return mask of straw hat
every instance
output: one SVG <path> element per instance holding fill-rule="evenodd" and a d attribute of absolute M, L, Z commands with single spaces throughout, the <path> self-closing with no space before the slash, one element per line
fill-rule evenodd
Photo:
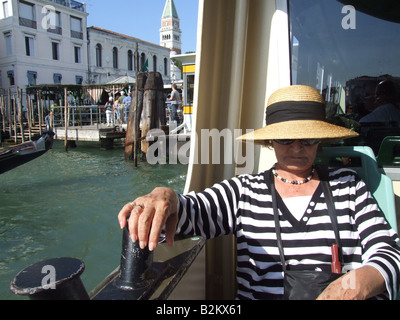
<path fill-rule="evenodd" d="M 264 144 L 266 140 L 281 139 L 343 139 L 359 136 L 356 132 L 346 128 L 331 124 L 325 121 L 325 101 L 319 92 L 315 89 L 301 84 L 282 88 L 274 92 L 270 97 L 268 101 L 266 113 L 266 126 L 253 132 L 244 135 L 238 138 L 239 140 L 255 141 L 253 143 Z"/>

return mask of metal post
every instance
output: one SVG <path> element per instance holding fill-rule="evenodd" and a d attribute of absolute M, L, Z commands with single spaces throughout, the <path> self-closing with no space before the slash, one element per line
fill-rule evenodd
<path fill-rule="evenodd" d="M 144 249 L 140 249 L 138 241 L 134 243 L 130 237 L 128 227 L 123 229 L 122 247 L 120 269 L 120 276 L 116 283 L 122 289 L 134 290 L 144 288 L 150 284 L 154 277 L 154 273 L 152 269 L 153 259 L 153 252 L 150 252 L 147 247 Z"/>
<path fill-rule="evenodd" d="M 10 287 L 11 291 L 17 295 L 26 296 L 33 300 L 88 300 L 89 296 L 80 278 L 85 268 L 84 264 L 81 260 L 73 258 L 58 258 L 42 261 L 30 266 L 20 272 L 12 281 Z"/>

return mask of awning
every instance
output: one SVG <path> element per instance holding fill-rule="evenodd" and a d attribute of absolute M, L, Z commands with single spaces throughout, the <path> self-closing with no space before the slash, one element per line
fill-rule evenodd
<path fill-rule="evenodd" d="M 136 79 L 130 76 L 123 76 L 107 83 L 108 84 L 132 84 L 136 82 Z"/>

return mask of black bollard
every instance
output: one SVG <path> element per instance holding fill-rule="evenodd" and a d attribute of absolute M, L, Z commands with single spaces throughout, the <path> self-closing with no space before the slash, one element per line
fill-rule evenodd
<path fill-rule="evenodd" d="M 155 274 L 152 268 L 153 262 L 153 253 L 147 248 L 141 249 L 138 242 L 133 242 L 129 236 L 128 225 L 123 230 L 121 259 L 120 266 L 120 275 L 116 282 L 116 285 L 125 290 L 133 290 L 142 289 L 148 286 L 154 280 Z"/>
<path fill-rule="evenodd" d="M 81 260 L 73 258 L 57 258 L 43 261 L 30 266 L 18 273 L 11 283 L 10 286 L 11 291 L 17 295 L 26 296 L 33 300 L 88 300 L 89 296 L 80 278 L 85 268 L 84 264 Z"/>

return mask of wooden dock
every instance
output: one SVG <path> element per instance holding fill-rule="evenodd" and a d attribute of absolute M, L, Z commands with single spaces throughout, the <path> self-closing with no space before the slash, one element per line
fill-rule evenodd
<path fill-rule="evenodd" d="M 122 139 L 126 137 L 126 132 L 121 130 L 123 128 L 114 126 L 108 127 L 104 124 L 99 125 L 77 126 L 69 126 L 65 131 L 65 127 L 56 127 L 53 129 L 55 134 L 55 139 L 60 140 L 65 140 L 65 136 L 67 133 L 67 140 L 76 142 L 80 141 L 93 142 L 100 142 L 102 148 L 111 149 L 113 145 L 113 141 L 116 139 Z"/>

